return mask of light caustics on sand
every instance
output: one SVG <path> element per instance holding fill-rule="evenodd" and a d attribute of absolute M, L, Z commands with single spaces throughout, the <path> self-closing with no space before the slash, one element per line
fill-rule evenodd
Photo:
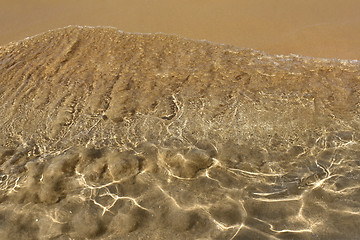
<path fill-rule="evenodd" d="M 296 56 L 272 56 L 249 49 L 239 49 L 232 46 L 213 44 L 209 42 L 188 40 L 166 34 L 136 34 L 124 33 L 112 28 L 68 27 L 47 32 L 0 48 L 0 235 L 8 239 L 287 239 L 353 239 L 360 234 L 356 223 L 360 221 L 360 161 L 360 63 L 353 61 L 319 59 Z"/>

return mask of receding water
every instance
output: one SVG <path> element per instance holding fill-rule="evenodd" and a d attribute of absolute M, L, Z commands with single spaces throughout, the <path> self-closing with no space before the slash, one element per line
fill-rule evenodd
<path fill-rule="evenodd" d="M 0 239 L 296 239 L 359 239 L 360 205 L 360 62 L 309 58 L 297 56 L 274 56 L 248 49 L 239 49 L 231 46 L 188 40 L 165 34 L 127 34 L 111 28 L 93 28 L 67 27 L 42 34 L 0 48 Z"/>

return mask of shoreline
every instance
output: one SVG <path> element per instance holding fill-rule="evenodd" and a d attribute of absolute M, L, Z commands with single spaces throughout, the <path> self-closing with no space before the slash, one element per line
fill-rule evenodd
<path fill-rule="evenodd" d="M 205 42 L 215 46 L 220 46 L 227 47 L 230 49 L 234 49 L 239 51 L 243 50 L 247 50 L 252 51 L 255 53 L 260 53 L 265 56 L 269 57 L 280 58 L 292 58 L 294 57 L 300 59 L 318 61 L 322 61 L 330 63 L 333 62 L 339 62 L 345 64 L 349 63 L 352 64 L 360 64 L 360 59 L 331 58 L 309 56 L 298 54 L 293 53 L 287 54 L 272 54 L 265 51 L 247 47 L 242 47 L 230 44 L 222 43 L 218 43 L 205 39 L 200 39 L 202 40 L 191 38 L 183 37 L 178 34 L 159 32 L 152 33 L 130 32 L 121 30 L 116 27 L 110 26 L 101 26 L 73 25 L 69 25 L 67 26 L 52 29 L 30 36 L 29 36 L 17 41 L 12 41 L 6 44 L 0 45 L 0 51 L 2 47 L 3 48 L 7 48 L 8 46 L 17 45 L 23 42 L 34 38 L 39 37 L 45 34 L 57 31 L 60 31 L 69 28 L 76 28 L 83 29 L 81 28 L 96 29 L 112 29 L 124 34 L 133 35 L 140 35 L 167 36 L 174 37 L 178 39 L 182 39 L 187 41 L 200 42 L 198 43 Z"/>

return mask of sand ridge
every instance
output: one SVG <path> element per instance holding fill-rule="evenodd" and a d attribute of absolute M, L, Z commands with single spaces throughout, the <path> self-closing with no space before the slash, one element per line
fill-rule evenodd
<path fill-rule="evenodd" d="M 0 159 L 1 182 L 0 233 L 10 239 L 202 239 L 314 239 L 350 237 L 360 234 L 355 224 L 359 219 L 357 211 L 358 203 L 359 140 L 360 64 L 356 61 L 344 61 L 288 56 L 273 56 L 253 50 L 184 39 L 176 36 L 161 34 L 129 34 L 110 28 L 70 27 L 47 32 L 0 48 Z"/>

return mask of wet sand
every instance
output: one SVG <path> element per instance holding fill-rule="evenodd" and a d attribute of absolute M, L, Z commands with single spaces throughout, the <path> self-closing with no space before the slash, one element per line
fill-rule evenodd
<path fill-rule="evenodd" d="M 153 33 L 158 32 L 171 33 L 193 39 L 205 39 L 218 43 L 231 44 L 240 47 L 247 47 L 265 51 L 272 54 L 287 54 L 291 53 L 315 57 L 350 59 L 360 59 L 360 1 L 354 0 L 313 0 L 299 1 L 277 0 L 229 0 L 219 1 L 215 0 L 199 1 L 192 1 L 188 0 L 178 1 L 158 0 L 154 1 L 138 0 L 131 1 L 119 0 L 106 0 L 102 1 L 90 0 L 55 0 L 51 1 L 37 0 L 28 0 L 14 1 L 6 0 L 0 2 L 0 45 L 6 44 L 11 41 L 16 41 L 52 29 L 70 25 L 111 26 L 129 32 Z"/>
<path fill-rule="evenodd" d="M 360 177 L 360 63 L 356 61 L 345 61 L 287 56 L 274 56 L 261 52 L 202 41 L 193 41 L 170 35 L 128 34 L 112 28 L 92 28 L 70 27 L 41 34 L 0 48 L 0 180 L 0 235 L 7 239 L 235 239 L 359 239 Z"/>

